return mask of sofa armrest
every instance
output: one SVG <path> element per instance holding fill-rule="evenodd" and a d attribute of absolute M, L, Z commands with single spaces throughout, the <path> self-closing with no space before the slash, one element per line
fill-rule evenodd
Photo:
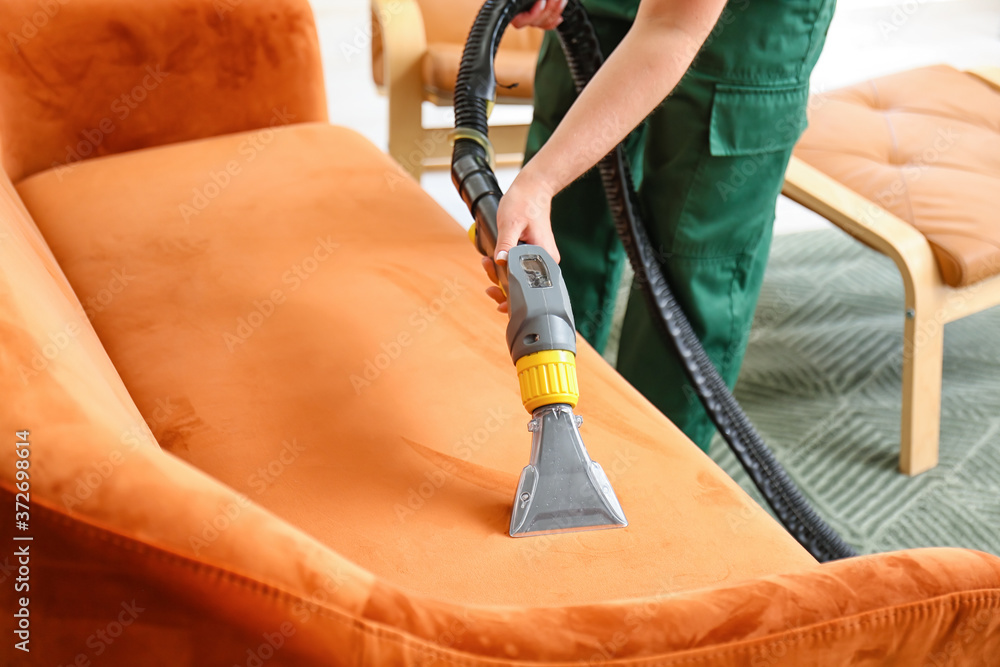
<path fill-rule="evenodd" d="M 327 120 L 319 45 L 308 0 L 8 0 L 0 4 L 0 34 L 6 36 L 0 46 L 0 141 L 3 164 L 14 183 L 38 171 L 98 156 L 287 123 Z"/>

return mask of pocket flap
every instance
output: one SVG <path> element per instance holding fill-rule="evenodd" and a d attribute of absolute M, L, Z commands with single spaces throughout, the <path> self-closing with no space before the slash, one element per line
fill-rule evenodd
<path fill-rule="evenodd" d="M 711 113 L 710 128 L 710 153 L 714 156 L 734 156 L 758 154 L 790 149 L 794 145 L 806 127 L 806 110 L 808 99 L 808 84 L 779 87 L 751 86 L 716 84 Z"/>

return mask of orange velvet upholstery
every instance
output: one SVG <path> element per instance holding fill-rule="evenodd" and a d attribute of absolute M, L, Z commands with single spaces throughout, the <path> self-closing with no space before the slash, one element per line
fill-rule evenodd
<path fill-rule="evenodd" d="M 783 531 L 685 442 L 682 436 L 589 349 L 583 352 L 581 412 L 591 454 L 606 462 L 633 526 L 629 531 L 588 532 L 551 540 L 513 540 L 505 535 L 512 495 L 530 445 L 515 375 L 503 338 L 504 316 L 490 309 L 475 252 L 459 228 L 409 179 L 386 187 L 391 161 L 354 132 L 321 124 L 294 126 L 260 136 L 262 149 L 200 213 L 192 204 L 192 193 L 203 189 L 261 133 L 233 135 L 85 163 L 66 175 L 51 171 L 21 181 L 18 190 L 85 306 L 120 272 L 129 283 L 92 321 L 141 412 L 151 414 L 169 397 L 171 413 L 150 426 L 160 446 L 250 497 L 388 582 L 467 604 L 578 604 L 641 596 L 660 574 L 664 557 L 688 574 L 683 585 L 698 587 L 807 566 L 812 561 Z M 707 494 L 719 511 L 703 516 L 695 533 L 681 518 L 698 514 Z M 746 528 L 733 535 L 729 522 L 741 513 L 750 514 Z M 260 473 L 273 461 L 282 461 L 281 475 Z M 577 585 L 589 577 L 602 581 L 592 588 Z M 104 183 L 117 183 L 111 200 Z"/>
<path fill-rule="evenodd" d="M 443 99 L 450 99 L 453 94 L 463 48 L 481 3 L 477 2 L 446 0 L 400 0 L 419 4 L 427 45 L 422 64 L 422 72 L 425 88 L 431 93 Z M 502 97 L 529 100 L 533 98 L 534 69 L 544 31 L 533 28 L 519 30 L 511 29 L 504 34 L 494 64 L 498 83 L 502 86 L 496 93 Z M 380 87 L 384 82 L 382 42 L 376 39 L 372 44 L 373 78 Z"/>
<path fill-rule="evenodd" d="M 814 97 L 809 107 L 810 125 L 794 151 L 797 156 L 907 222 L 928 238 L 946 284 L 956 287 L 969 285 L 1000 273 L 1000 218 L 996 215 L 1000 185 L 1000 90 L 974 75 L 944 65 L 905 71 Z"/>
<path fill-rule="evenodd" d="M 987 656 L 1000 640 L 1000 559 L 948 549 L 892 554 L 819 567 L 760 509 L 588 348 L 581 349 L 582 412 L 590 451 L 607 465 L 632 524 L 628 529 L 518 540 L 504 536 L 511 491 L 528 448 L 513 375 L 499 333 L 503 322 L 480 292 L 475 257 L 459 229 L 410 181 L 398 182 L 390 198 L 383 178 L 396 172 L 389 160 L 355 134 L 318 124 L 276 130 L 263 149 L 201 213 L 185 222 L 183 208 L 198 185 L 262 133 L 234 135 L 90 161 L 63 175 L 53 170 L 25 180 L 18 187 L 141 412 L 165 454 L 144 433 L 73 296 L 58 288 L 55 265 L 26 246 L 21 263 L 8 263 L 5 312 L 12 332 L 3 375 L 20 398 L 2 418 L 31 426 L 34 443 L 36 530 L 107 576 L 118 569 L 177 599 L 177 614 L 194 605 L 220 618 L 235 643 L 290 625 L 283 656 L 357 664 L 425 664 L 428 653 L 473 661 L 496 657 L 546 661 L 654 657 L 737 665 L 769 655 L 791 666 L 821 656 L 846 665 L 858 655 L 923 658 L 946 649 L 956 625 L 977 630 L 967 655 Z M 64 350 L 34 375 L 32 361 L 66 322 L 79 326 Z M 31 221 L 10 202 L 8 238 L 30 233 Z M 162 635 L 164 620 L 150 616 L 149 637 Z M 54 312 L 45 322 L 34 314 L 38 302 Z M 194 646 L 200 630 L 191 626 L 186 639 Z M 113 293 L 115 272 L 128 283 Z"/>
<path fill-rule="evenodd" d="M 504 534 L 517 474 L 526 461 L 529 440 L 499 316 L 484 295 L 476 254 L 453 221 L 385 156 L 355 133 L 316 122 L 270 129 L 266 118 L 252 131 L 176 142 L 102 157 L 16 179 L 0 174 L 0 418 L 10 442 L 14 429 L 31 429 L 32 664 L 181 665 L 486 665 L 608 663 L 619 665 L 922 665 L 943 656 L 962 666 L 985 664 L 1000 652 L 1000 558 L 958 549 L 916 550 L 817 565 L 774 521 L 581 341 L 579 367 L 585 440 L 609 473 L 632 525 L 626 529 L 513 540 Z M 0 447 L 0 502 L 13 508 L 15 448 Z M 200 114 L 235 115 L 244 99 L 211 99 Z M 25 665 L 6 624 L 0 662 Z M 109 19 L 107 0 L 77 0 L 99 25 Z M 41 34 L 25 47 L 37 68 L 47 52 Z M 0 605 L 14 609 L 13 586 L 0 586 Z M 206 6 L 210 0 L 177 0 L 169 10 Z M 12 82 L 34 70 L 21 66 L 3 73 Z M 14 532 L 10 511 L 0 514 L 4 536 Z M 248 0 L 237 10 L 272 14 Z M 304 92 L 286 82 L 291 99 Z M 91 69 L 107 56 L 90 54 Z M 303 78 L 305 91 L 322 85 Z"/>
<path fill-rule="evenodd" d="M 4 48 L 0 48 L 0 129 L 3 166 L 14 181 L 52 166 L 108 154 L 278 124 L 326 120 L 326 105 L 319 50 L 310 7 L 302 0 L 149 0 L 127 3 L 116 0 L 6 0 L 0 4 L 0 22 L 4 27 Z"/>

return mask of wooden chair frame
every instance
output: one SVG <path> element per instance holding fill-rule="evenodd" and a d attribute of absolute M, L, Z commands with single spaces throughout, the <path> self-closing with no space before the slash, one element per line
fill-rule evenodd
<path fill-rule="evenodd" d="M 371 0 L 372 40 L 381 42 L 384 68 L 382 86 L 378 89 L 389 98 L 389 154 L 418 180 L 424 168 L 442 168 L 450 166 L 451 148 L 447 131 L 439 128 L 424 128 L 422 120 L 422 102 L 428 101 L 438 106 L 450 106 L 453 100 L 425 88 L 422 73 L 422 62 L 427 49 L 423 17 L 417 0 Z M 498 165 L 521 165 L 529 125 L 491 125 L 490 134 Z M 530 105 L 530 99 L 497 96 L 496 103 Z"/>
<path fill-rule="evenodd" d="M 891 258 L 901 273 L 905 289 L 901 443 L 899 469 L 907 475 L 915 475 L 935 467 L 938 461 L 943 350 L 943 330 L 945 324 L 1000 304 L 1000 275 L 963 288 L 954 288 L 945 284 L 928 241 L 918 230 L 869 200 L 793 156 L 786 173 L 783 194 L 821 215 L 860 241 Z M 974 69 L 969 72 L 1000 89 L 1000 67 Z"/>

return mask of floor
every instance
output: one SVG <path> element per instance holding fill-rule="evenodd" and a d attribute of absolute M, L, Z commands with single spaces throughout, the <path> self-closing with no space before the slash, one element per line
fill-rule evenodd
<path fill-rule="evenodd" d="M 915 547 L 956 546 L 1000 554 L 1000 421 L 1000 363 L 995 332 L 1000 328 L 1000 306 L 954 322 L 945 327 L 939 466 L 912 479 L 897 473 L 900 436 L 903 284 L 891 260 L 834 229 L 779 236 L 773 245 L 746 357 L 735 394 L 762 437 L 823 518 L 863 554 Z M 764 502 L 724 442 L 717 436 L 711 447 L 711 456 L 758 501 Z"/>
<path fill-rule="evenodd" d="M 1000 0 L 839 0 L 824 52 L 812 76 L 813 92 L 821 92 L 875 76 L 927 64 L 946 63 L 959 67 L 1000 63 Z M 312 0 L 323 52 L 331 121 L 357 130 L 383 149 L 387 146 L 387 103 L 373 85 L 370 70 L 371 27 L 368 0 Z M 472 222 L 444 170 L 425 173 L 421 185 L 465 228 Z M 826 227 L 828 223 L 784 198 L 777 205 L 776 232 L 780 234 Z M 528 122 L 531 107 L 499 107 L 492 116 L 499 122 Z M 424 110 L 425 124 L 446 127 L 452 122 L 451 108 L 435 108 L 428 103 Z M 508 168 L 497 173 L 504 187 L 516 176 L 516 169 Z"/>

